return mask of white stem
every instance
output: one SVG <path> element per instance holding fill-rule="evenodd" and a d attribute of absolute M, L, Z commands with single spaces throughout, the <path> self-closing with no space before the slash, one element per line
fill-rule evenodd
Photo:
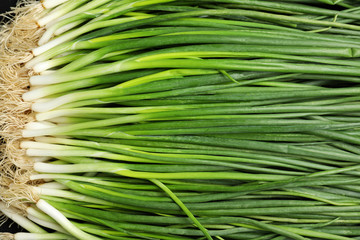
<path fill-rule="evenodd" d="M 48 85 L 58 83 L 60 83 L 64 81 L 60 80 L 55 76 L 55 77 L 51 75 L 36 75 L 31 77 L 30 78 L 30 84 L 31 86 Z"/>
<path fill-rule="evenodd" d="M 68 0 L 43 0 L 42 3 L 43 7 L 46 9 L 54 8 L 55 7 L 65 2 L 70 1 Z"/>
<path fill-rule="evenodd" d="M 33 148 L 38 149 L 50 149 L 55 150 L 62 149 L 58 147 L 60 146 L 54 145 L 56 146 L 51 146 L 50 144 L 38 142 L 32 141 L 22 141 L 20 144 L 20 148 L 25 149 Z"/>
<path fill-rule="evenodd" d="M 52 220 L 51 222 L 43 220 L 31 215 L 26 216 L 32 221 L 36 223 L 41 226 L 54 230 L 58 232 L 65 233 L 63 234 L 67 234 L 69 233 L 55 222 Z"/>
<path fill-rule="evenodd" d="M 17 240 L 76 240 L 76 238 L 74 238 L 68 235 L 60 233 L 45 233 L 41 234 L 33 233 L 17 233 L 14 235 L 14 239 Z"/>
<path fill-rule="evenodd" d="M 48 135 L 48 130 L 46 129 L 39 129 L 37 130 L 23 130 L 22 132 L 22 136 L 25 138 L 33 137 L 38 136 L 43 136 Z"/>
<path fill-rule="evenodd" d="M 37 21 L 37 24 L 42 27 L 46 25 L 48 23 L 52 21 L 57 18 L 58 18 L 66 13 L 67 12 L 62 11 L 62 9 L 60 10 L 54 9 L 54 11 L 53 11 L 41 18 Z"/>
<path fill-rule="evenodd" d="M 72 33 L 68 33 L 58 37 L 58 38 L 53 39 L 50 41 L 32 50 L 32 54 L 33 52 L 34 56 L 37 56 L 61 44 L 62 43 L 66 42 L 75 38 L 76 36 L 77 38 L 76 34 L 74 37 Z"/>
<path fill-rule="evenodd" d="M 44 98 L 52 94 L 52 92 L 48 90 L 47 91 L 48 87 L 40 86 L 32 86 L 29 90 L 22 95 L 22 98 L 24 102 L 34 102 L 35 100 L 39 102 L 48 100 L 50 98 Z"/>
<path fill-rule="evenodd" d="M 50 157 L 31 157 L 30 159 L 35 162 L 45 162 L 51 159 Z"/>
<path fill-rule="evenodd" d="M 65 124 L 76 123 L 73 119 L 66 117 L 58 117 L 56 118 L 52 118 L 48 121 L 50 121 L 57 124 Z"/>
<path fill-rule="evenodd" d="M 32 110 L 36 112 L 46 112 L 73 101 L 73 98 L 70 96 L 72 95 L 65 95 L 60 97 L 44 102 L 37 102 L 32 105 Z"/>
<path fill-rule="evenodd" d="M 105 205 L 113 205 L 112 203 L 107 201 L 103 200 L 77 193 L 64 190 L 55 189 L 51 189 L 38 187 L 34 187 L 35 190 L 41 195 L 53 196 L 57 197 L 66 198 L 77 201 L 84 202 L 92 203 L 96 204 Z"/>
<path fill-rule="evenodd" d="M 0 211 L 16 223 L 28 231 L 32 233 L 46 233 L 46 231 L 25 217 L 17 213 L 9 207 L 5 205 L 6 204 L 0 202 Z"/>
<path fill-rule="evenodd" d="M 121 167 L 116 166 L 117 164 L 108 163 L 92 164 L 73 164 L 59 165 L 44 163 L 35 163 L 34 166 L 34 170 L 38 172 L 47 173 L 75 173 L 96 172 L 119 172 L 128 169 L 125 169 Z"/>
<path fill-rule="evenodd" d="M 60 183 L 56 182 L 47 182 L 49 183 L 45 183 L 37 186 L 41 187 L 40 188 L 57 189 L 69 189 L 66 186 Z"/>
<path fill-rule="evenodd" d="M 47 61 L 50 59 L 68 55 L 69 54 L 75 52 L 70 49 L 75 46 L 77 44 L 69 42 L 71 43 L 65 44 L 65 46 L 61 46 L 54 51 L 56 52 L 51 52 L 45 53 L 39 56 L 33 58 L 25 64 L 25 68 L 30 69 L 37 64 L 42 62 Z"/>
<path fill-rule="evenodd" d="M 32 53 L 36 56 L 37 56 L 63 43 L 72 40 L 81 35 L 88 32 L 98 29 L 112 26 L 121 24 L 132 21 L 139 20 L 145 18 L 147 18 L 147 16 L 139 16 L 137 17 L 133 17 L 114 19 L 103 21 L 91 23 L 86 24 L 69 32 L 58 37 L 53 39 L 45 44 L 34 49 L 33 49 Z"/>
<path fill-rule="evenodd" d="M 36 114 L 36 118 L 38 121 L 42 121 L 55 118 L 62 117 L 68 115 L 68 109 L 59 109 L 61 110 L 56 110 L 44 112 Z"/>
<path fill-rule="evenodd" d="M 53 179 L 56 175 L 57 174 L 35 174 L 30 176 L 30 180 L 44 180 L 49 181 Z"/>
<path fill-rule="evenodd" d="M 48 71 L 43 71 L 39 74 L 42 75 L 49 75 L 54 73 L 57 71 L 51 70 L 46 70 Z"/>
<path fill-rule="evenodd" d="M 40 121 L 38 122 L 30 122 L 25 125 L 25 129 L 28 130 L 33 130 L 46 129 L 51 128 L 56 126 L 57 125 L 49 122 L 44 121 Z"/>
<path fill-rule="evenodd" d="M 56 57 L 49 60 L 47 60 L 38 63 L 33 66 L 33 70 L 36 72 L 41 73 L 52 68 L 57 67 L 62 65 L 67 64 L 72 61 L 85 55 L 84 53 L 87 51 L 83 51 L 79 50 L 81 51 L 68 51 L 63 54 L 57 55 Z M 31 91 L 32 89 L 35 86 L 32 86 Z"/>
<path fill-rule="evenodd" d="M 22 95 L 22 99 L 26 102 L 29 102 L 40 98 L 48 95 L 48 94 L 44 89 L 40 87 L 40 88 L 33 89 L 27 92 Z"/>
<path fill-rule="evenodd" d="M 111 186 L 113 187 L 118 185 L 114 184 L 105 180 L 102 180 L 95 177 L 94 179 L 93 176 L 89 177 L 88 177 L 87 173 L 82 176 L 75 175 L 61 174 L 35 174 L 30 176 L 30 180 L 38 180 L 57 179 L 61 179 L 64 181 L 72 180 L 76 181 L 80 181 L 93 183 L 106 186 Z"/>
<path fill-rule="evenodd" d="M 101 239 L 86 233 L 79 229 L 72 223 L 59 211 L 44 200 L 40 199 L 37 204 L 36 204 L 38 208 L 47 214 L 51 217 L 57 222 L 66 230 L 72 235 L 77 238 L 81 240 L 101 240 Z"/>
<path fill-rule="evenodd" d="M 38 142 L 51 143 L 57 143 L 64 144 L 64 140 L 71 138 L 72 137 L 67 136 L 63 136 L 61 137 L 35 137 L 34 140 Z M 63 141 L 61 141 L 57 140 L 60 139 Z M 54 140 L 55 138 L 56 140 Z M 65 144 L 67 144 L 66 142 Z"/>
<path fill-rule="evenodd" d="M 41 73 L 53 67 L 49 62 L 50 61 L 46 61 L 38 63 L 37 64 L 33 66 L 33 71 L 37 73 Z"/>
<path fill-rule="evenodd" d="M 79 6 L 79 5 L 83 4 L 83 3 L 88 0 L 72 0 L 62 5 L 58 5 L 55 9 L 53 9 L 47 14 L 43 17 L 38 20 L 37 22 L 39 26 L 44 26 L 53 21 L 58 19 Z"/>
<path fill-rule="evenodd" d="M 73 170 L 72 165 L 56 165 L 44 163 L 35 163 L 34 166 L 34 170 L 38 172 L 49 173 L 74 173 L 74 168 Z"/>
<path fill-rule="evenodd" d="M 20 145 L 21 148 L 26 149 L 32 149 L 51 150 L 82 150 L 83 148 L 76 147 L 63 145 L 47 143 L 32 141 L 22 141 Z"/>
<path fill-rule="evenodd" d="M 57 28 L 62 28 L 57 26 L 62 22 L 57 22 L 58 24 L 55 24 L 51 26 L 47 27 L 47 29 L 41 37 L 38 43 L 38 45 L 42 45 L 46 43 L 52 39 L 55 35 L 55 32 L 59 29 Z"/>
<path fill-rule="evenodd" d="M 42 86 L 31 86 L 29 90 L 30 91 L 34 90 L 41 89 L 44 87 Z"/>
<path fill-rule="evenodd" d="M 66 32 L 83 23 L 86 20 L 80 20 L 73 22 L 62 27 L 61 27 L 54 32 L 53 35 L 58 36 Z"/>
<path fill-rule="evenodd" d="M 74 150 L 67 147 L 63 147 L 65 148 L 60 150 L 52 149 L 44 149 L 28 148 L 26 151 L 26 155 L 29 156 L 39 156 L 60 157 L 84 157 L 105 158 L 110 158 L 108 159 L 114 158 L 114 160 L 118 156 L 119 159 L 121 155 L 113 155 L 113 154 L 101 151 L 94 150 L 80 149 L 74 149 Z M 40 163 L 42 162 L 37 162 Z"/>
<path fill-rule="evenodd" d="M 28 207 L 26 210 L 27 214 L 30 215 L 34 216 L 35 217 L 44 221 L 53 222 L 55 221 L 50 217 L 44 213 L 42 212 L 38 209 L 34 207 Z"/>
<path fill-rule="evenodd" d="M 98 8 L 103 5 L 111 1 L 112 0 L 93 0 L 91 1 L 90 1 L 86 4 L 85 4 L 80 7 L 78 7 L 75 9 L 66 14 L 55 21 L 53 21 L 47 24 L 47 28 L 51 27 L 58 22 L 60 22 L 60 21 L 77 15 L 82 13 L 86 13 L 91 14 L 91 10 Z M 90 11 L 89 13 L 87 12 Z M 83 21 L 85 21 L 84 19 Z"/>

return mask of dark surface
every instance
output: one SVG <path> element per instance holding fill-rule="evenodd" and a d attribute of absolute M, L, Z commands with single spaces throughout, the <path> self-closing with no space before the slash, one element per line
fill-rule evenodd
<path fill-rule="evenodd" d="M 9 10 L 10 10 L 11 5 L 12 6 L 15 6 L 17 1 L 18 0 L 0 0 L 0 12 L 3 13 Z"/>
<path fill-rule="evenodd" d="M 0 226 L 0 232 L 11 232 L 13 233 L 18 232 L 23 230 L 16 224 L 14 224 L 10 219 Z M 9 11 L 11 7 L 16 5 L 17 1 L 18 0 L 0 0 L 0 13 L 3 13 Z"/>
<path fill-rule="evenodd" d="M 22 228 L 15 223 L 9 219 L 6 222 L 0 226 L 0 233 L 3 232 L 7 232 L 14 233 L 24 231 Z"/>

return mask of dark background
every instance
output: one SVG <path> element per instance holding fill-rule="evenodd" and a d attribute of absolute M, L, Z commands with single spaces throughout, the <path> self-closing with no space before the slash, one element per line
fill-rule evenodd
<path fill-rule="evenodd" d="M 0 232 L 10 232 L 14 233 L 23 230 L 16 224 L 15 224 L 10 220 L 9 220 L 0 226 Z M 0 0 L 0 13 L 3 13 L 9 11 L 11 6 L 16 6 L 17 0 Z"/>
<path fill-rule="evenodd" d="M 15 6 L 17 1 L 18 0 L 0 0 L 0 12 L 3 13 L 9 10 L 10 10 L 11 5 L 12 6 Z"/>
<path fill-rule="evenodd" d="M 3 223 L 0 227 L 0 233 L 3 232 L 11 232 L 9 233 L 23 232 L 24 230 L 22 228 L 12 221 L 8 219 L 7 221 Z"/>

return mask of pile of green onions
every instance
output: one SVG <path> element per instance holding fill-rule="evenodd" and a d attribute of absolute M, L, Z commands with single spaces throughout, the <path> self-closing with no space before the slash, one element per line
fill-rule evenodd
<path fill-rule="evenodd" d="M 19 147 L 34 164 L 23 194 L 16 201 L 27 205 L 20 214 L 19 209 L 0 203 L 0 211 L 24 227 L 30 233 L 0 234 L 5 239 L 30 239 L 130 240 L 134 239 L 165 240 L 209 239 L 228 240 L 234 239 L 255 240 L 322 239 L 343 240 L 360 239 L 360 50 L 360 0 L 280 0 L 276 1 L 252 0 L 45 0 L 43 13 L 37 20 L 38 25 L 46 29 L 39 40 L 39 47 L 32 50 L 34 56 L 24 67 L 36 73 L 29 78 L 30 89 L 22 95 L 23 102 L 30 103 L 34 119 L 21 129 L 22 139 Z M 28 192 L 35 197 L 29 201 Z"/>

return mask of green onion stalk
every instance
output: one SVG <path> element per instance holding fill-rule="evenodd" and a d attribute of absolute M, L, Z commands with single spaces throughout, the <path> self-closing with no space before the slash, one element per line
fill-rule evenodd
<path fill-rule="evenodd" d="M 336 1 L 327 0 L 309 1 L 287 0 L 277 1 L 201 0 L 197 1 L 155 0 L 44 0 L 18 5 L 9 21 L 1 27 L 0 44 L 1 139 L 0 196 L 0 212 L 21 226 L 25 231 L 17 233 L 0 233 L 0 239 L 31 240 L 49 239 L 112 240 L 130 240 L 134 239 L 165 240 L 208 239 L 295 240 L 323 239 L 346 240 L 359 239 L 360 209 L 360 114 L 360 79 L 359 0 Z"/>

